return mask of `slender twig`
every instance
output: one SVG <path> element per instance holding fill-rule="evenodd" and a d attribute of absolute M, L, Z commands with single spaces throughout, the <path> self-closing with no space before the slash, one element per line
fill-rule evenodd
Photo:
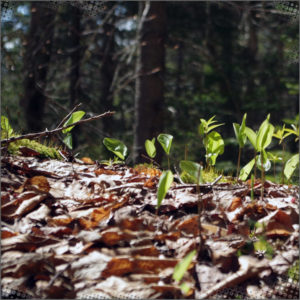
<path fill-rule="evenodd" d="M 57 127 L 58 128 L 60 128 L 68 119 L 76 109 L 82 105 L 82 103 L 80 103 L 76 105 L 71 111 L 71 112 L 68 113 L 62 120 Z"/>
<path fill-rule="evenodd" d="M 39 138 L 43 136 L 47 136 L 55 134 L 61 131 L 74 126 L 85 123 L 105 117 L 113 115 L 116 112 L 111 112 L 109 111 L 102 114 L 92 117 L 86 119 L 80 120 L 67 126 L 57 128 L 53 130 L 47 131 L 49 130 L 42 131 L 44 132 L 33 133 L 22 135 L 15 137 L 14 137 L 7 139 L 1 140 L 1 143 L 9 143 L 14 142 L 18 140 L 25 139 L 34 139 Z"/>

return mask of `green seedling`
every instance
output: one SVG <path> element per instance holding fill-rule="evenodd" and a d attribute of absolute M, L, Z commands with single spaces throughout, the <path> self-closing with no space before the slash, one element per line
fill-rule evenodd
<path fill-rule="evenodd" d="M 247 136 L 245 132 L 246 124 L 245 125 L 247 114 L 245 113 L 243 117 L 243 119 L 241 125 L 236 123 L 233 123 L 234 132 L 239 145 L 238 161 L 237 166 L 237 170 L 236 177 L 238 177 L 240 168 L 240 162 L 242 149 L 245 145 L 247 141 Z"/>
<path fill-rule="evenodd" d="M 284 169 L 284 176 L 289 180 L 299 164 L 299 154 L 294 154 L 286 163 Z"/>
<path fill-rule="evenodd" d="M 172 279 L 178 282 L 180 282 L 181 281 L 185 273 L 188 269 L 193 259 L 197 252 L 198 251 L 194 250 L 190 252 L 178 263 L 177 264 L 174 269 Z"/>
<path fill-rule="evenodd" d="M 73 143 L 71 131 L 74 127 L 74 126 L 69 127 L 69 128 L 62 130 L 62 133 L 66 135 L 65 136 L 63 140 L 64 144 L 70 149 L 73 149 Z M 72 113 L 68 120 L 63 124 L 63 127 L 70 125 L 81 120 L 85 113 L 84 111 L 77 111 L 73 113 Z"/>
<path fill-rule="evenodd" d="M 156 212 L 158 212 L 158 210 L 169 189 L 173 182 L 174 177 L 172 172 L 169 170 L 165 171 L 164 170 L 160 177 L 158 185 L 157 196 L 157 201 Z"/>
<path fill-rule="evenodd" d="M 256 177 L 256 166 L 258 161 L 263 174 L 262 176 L 264 180 L 264 171 L 270 167 L 270 162 L 267 154 L 265 150 L 270 144 L 272 140 L 272 138 L 274 131 L 274 126 L 269 123 L 270 113 L 263 122 L 260 127 L 256 134 L 251 128 L 247 127 L 245 128 L 245 132 L 247 136 L 255 151 L 255 155 L 253 160 L 252 160 L 241 170 L 239 179 L 246 180 L 252 169 L 254 165 L 255 167 L 254 177 Z M 258 152 L 260 155 L 257 156 Z"/>
<path fill-rule="evenodd" d="M 275 179 L 276 175 L 276 163 L 281 162 L 282 162 L 282 157 L 281 157 L 277 155 L 272 154 L 274 153 L 268 152 L 267 153 L 268 157 L 273 163 L 273 174 Z"/>
<path fill-rule="evenodd" d="M 182 279 L 185 273 L 188 269 L 193 259 L 197 252 L 198 251 L 194 250 L 190 252 L 183 258 L 183 260 L 178 263 L 175 267 L 173 273 L 173 277 L 172 275 L 173 280 L 174 280 L 179 283 Z M 181 289 L 184 294 L 188 294 L 190 288 L 188 284 L 184 282 L 180 286 Z"/>
<path fill-rule="evenodd" d="M 112 152 L 119 158 L 122 160 L 124 160 L 128 153 L 128 150 L 125 144 L 120 141 L 121 140 L 110 138 L 104 138 L 103 143 L 108 150 Z"/>
<path fill-rule="evenodd" d="M 254 242 L 254 250 L 255 250 L 257 254 L 265 256 L 269 259 L 272 259 L 274 252 L 273 248 L 266 240 L 263 236 L 259 236 L 258 241 Z"/>
<path fill-rule="evenodd" d="M 147 154 L 150 158 L 154 158 L 156 155 L 155 138 L 151 139 L 153 140 L 148 140 L 148 138 L 145 142 L 145 147 Z"/>
<path fill-rule="evenodd" d="M 219 133 L 215 131 L 211 131 L 204 139 L 204 143 L 206 151 L 206 156 L 207 164 L 214 166 L 216 162 L 216 160 L 218 156 L 223 154 L 224 152 L 224 148 L 225 144 L 224 141 Z"/>
<path fill-rule="evenodd" d="M 203 183 L 202 174 L 202 166 L 199 164 L 191 161 L 183 160 L 181 161 L 180 162 L 180 169 L 181 167 L 182 174 L 186 174 L 187 178 L 189 179 L 189 183 L 196 183 L 200 184 Z"/>
<path fill-rule="evenodd" d="M 157 138 L 158 141 L 167 155 L 168 163 L 168 169 L 170 169 L 170 161 L 169 156 L 172 143 L 173 137 L 174 136 L 167 134 L 162 134 L 164 133 L 160 134 L 159 135 Z"/>
<path fill-rule="evenodd" d="M 219 124 L 214 124 L 218 121 L 214 120 L 215 116 L 214 116 L 207 121 L 206 120 L 201 118 L 200 120 L 200 124 L 198 128 L 199 135 L 202 137 L 204 137 L 212 130 L 220 126 L 222 126 L 226 123 Z"/>
<path fill-rule="evenodd" d="M 295 141 L 296 143 L 299 139 L 299 125 L 291 124 L 291 127 L 293 128 L 285 128 L 285 133 L 286 131 L 285 137 L 286 137 L 293 134 L 294 135 L 296 136 Z"/>
<path fill-rule="evenodd" d="M 212 130 L 220 126 L 224 125 L 224 123 L 222 124 L 214 124 L 214 123 L 218 122 L 214 120 L 215 116 L 214 116 L 207 121 L 206 120 L 201 118 L 200 120 L 200 124 L 198 128 L 198 132 L 199 132 L 201 138 L 203 138 L 203 142 L 206 152 L 206 156 L 205 154 L 207 166 L 208 165 L 215 165 L 217 157 L 222 154 L 223 154 L 224 150 L 224 142 L 221 136 L 218 132 Z"/>

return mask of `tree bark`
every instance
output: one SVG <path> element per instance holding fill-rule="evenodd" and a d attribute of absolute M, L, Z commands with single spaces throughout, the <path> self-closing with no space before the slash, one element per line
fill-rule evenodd
<path fill-rule="evenodd" d="M 115 64 L 113 58 L 115 46 L 115 29 L 113 17 L 109 20 L 103 24 L 103 33 L 101 50 L 101 56 L 102 62 L 100 72 L 101 80 L 100 85 L 101 93 L 100 100 L 100 104 L 101 110 L 107 111 L 108 110 L 114 110 L 113 105 L 113 95 L 111 89 L 111 85 L 113 80 L 115 69 Z M 108 120 L 103 119 L 103 130 L 105 134 L 109 135 L 113 135 L 113 128 L 112 119 Z"/>
<path fill-rule="evenodd" d="M 27 126 L 27 130 L 32 132 L 41 130 L 44 128 L 43 121 L 44 108 L 46 99 L 45 92 L 47 75 L 48 71 L 52 45 L 53 40 L 55 12 L 46 8 L 39 2 L 32 2 L 31 7 L 31 20 L 29 33 L 27 39 L 27 44 L 24 65 L 25 72 L 24 89 L 24 99 L 21 99 L 21 104 L 24 108 Z"/>
<path fill-rule="evenodd" d="M 135 107 L 134 145 L 134 152 L 133 159 L 135 163 L 142 162 L 141 154 L 145 154 L 144 147 L 145 140 L 155 137 L 163 131 L 163 121 L 164 117 L 163 113 L 164 103 L 164 82 L 165 52 L 166 28 L 166 10 L 164 2 L 154 2 L 139 2 L 141 15 L 140 27 L 138 31 L 138 39 L 139 45 L 136 69 L 137 75 L 136 84 Z M 159 153 L 155 160 L 160 161 L 161 157 Z"/>
<path fill-rule="evenodd" d="M 81 50 L 80 40 L 81 38 L 81 28 L 80 24 L 81 18 L 81 12 L 79 8 L 75 7 L 70 7 L 70 49 L 71 53 L 70 56 L 71 64 L 71 68 L 69 77 L 70 81 L 69 91 L 70 95 L 70 110 L 77 104 L 81 101 L 80 98 L 81 94 L 80 77 Z M 80 129 L 77 127 L 72 130 L 73 149 L 77 148 L 78 142 L 78 138 Z"/>

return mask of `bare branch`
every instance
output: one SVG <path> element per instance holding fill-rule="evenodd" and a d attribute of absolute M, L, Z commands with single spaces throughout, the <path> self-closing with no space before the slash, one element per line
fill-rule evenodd
<path fill-rule="evenodd" d="M 53 130 L 47 131 L 49 130 L 42 131 L 44 132 L 33 133 L 22 135 L 16 137 L 12 137 L 8 139 L 5 139 L 1 140 L 1 144 L 4 143 L 8 144 L 15 141 L 23 139 L 34 139 L 39 138 L 43 136 L 47 136 L 55 134 L 70 127 L 85 123 L 105 117 L 113 115 L 115 113 L 114 111 L 112 112 L 109 111 L 102 114 L 91 117 L 86 119 L 80 120 L 67 126 L 57 128 Z"/>

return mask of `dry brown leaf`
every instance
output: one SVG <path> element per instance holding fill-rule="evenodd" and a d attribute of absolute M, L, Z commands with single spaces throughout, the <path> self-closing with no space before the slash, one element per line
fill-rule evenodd
<path fill-rule="evenodd" d="M 1 230 L 1 238 L 4 239 L 12 237 L 18 235 L 18 233 L 12 232 L 5 230 Z"/>
<path fill-rule="evenodd" d="M 235 211 L 234 210 L 242 205 L 242 199 L 239 197 L 235 197 L 232 201 L 228 209 L 229 212 Z"/>
<path fill-rule="evenodd" d="M 88 165 L 92 165 L 96 163 L 90 158 L 88 157 L 84 157 L 80 159 L 84 162 L 84 163 Z"/>
<path fill-rule="evenodd" d="M 27 179 L 25 183 L 25 187 L 28 189 L 32 189 L 33 188 L 34 190 L 38 190 L 39 192 L 48 193 L 50 189 L 50 186 L 46 177 L 44 176 L 34 176 L 34 177 Z"/>

